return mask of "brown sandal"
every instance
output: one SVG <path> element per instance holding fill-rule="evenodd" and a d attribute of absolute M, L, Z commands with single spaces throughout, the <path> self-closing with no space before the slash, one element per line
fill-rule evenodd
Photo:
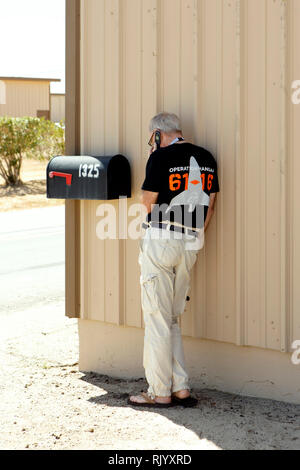
<path fill-rule="evenodd" d="M 174 395 L 172 395 L 172 401 L 174 406 L 179 405 L 185 407 L 193 407 L 197 405 L 198 404 L 198 400 L 195 398 L 190 396 L 183 398 L 179 398 Z"/>
<path fill-rule="evenodd" d="M 145 402 L 137 402 L 130 400 L 130 396 L 127 400 L 128 404 L 136 407 L 140 407 L 159 408 L 168 408 L 174 406 L 173 402 L 167 403 L 159 403 L 157 402 L 153 399 L 146 393 L 145 392 L 141 392 L 139 396 L 144 398 Z"/>

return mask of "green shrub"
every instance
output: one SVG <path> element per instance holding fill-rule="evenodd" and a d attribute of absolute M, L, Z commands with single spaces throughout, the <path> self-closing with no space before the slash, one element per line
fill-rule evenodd
<path fill-rule="evenodd" d="M 16 185 L 22 183 L 20 176 L 22 161 L 24 157 L 43 159 L 50 159 L 53 155 L 64 154 L 65 149 L 63 121 L 58 125 L 43 118 L 25 117 L 20 118 L 4 117 L 0 117 L 0 174 L 7 185 Z"/>

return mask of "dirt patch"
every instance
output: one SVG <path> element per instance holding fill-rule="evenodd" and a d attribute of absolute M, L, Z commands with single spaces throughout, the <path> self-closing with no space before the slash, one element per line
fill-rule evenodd
<path fill-rule="evenodd" d="M 24 159 L 21 175 L 23 184 L 11 187 L 6 187 L 3 180 L 0 176 L 0 211 L 5 211 L 27 209 L 36 207 L 60 205 L 64 204 L 64 200 L 56 199 L 47 199 L 46 194 L 46 172 L 47 162 L 28 159 Z"/>
<path fill-rule="evenodd" d="M 20 210 L 46 206 L 55 206 L 64 204 L 64 200 L 56 199 L 48 199 L 46 196 L 46 180 L 32 180 L 15 187 L 10 187 L 0 186 L 0 211 Z"/>

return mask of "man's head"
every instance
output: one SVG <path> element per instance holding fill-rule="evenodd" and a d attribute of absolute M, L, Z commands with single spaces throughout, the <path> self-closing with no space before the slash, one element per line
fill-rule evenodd
<path fill-rule="evenodd" d="M 176 137 L 182 136 L 181 124 L 179 119 L 176 115 L 172 113 L 163 112 L 158 114 L 152 118 L 149 125 L 150 139 L 151 145 L 155 145 L 154 139 L 155 131 L 160 131 L 161 139 L 160 147 L 165 147 L 169 145 Z"/>

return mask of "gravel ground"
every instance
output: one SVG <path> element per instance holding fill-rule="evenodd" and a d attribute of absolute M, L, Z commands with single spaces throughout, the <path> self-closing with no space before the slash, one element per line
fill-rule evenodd
<path fill-rule="evenodd" d="M 209 390 L 192 390 L 199 400 L 197 408 L 192 409 L 174 408 L 161 410 L 135 409 L 128 406 L 126 401 L 128 394 L 145 389 L 146 385 L 143 379 L 133 380 L 118 379 L 92 373 L 78 372 L 78 344 L 76 320 L 65 318 L 63 302 L 53 304 L 42 305 L 24 311 L 2 316 L 2 326 L 0 334 L 0 418 L 1 426 L 0 449 L 161 449 L 300 449 L 300 406 L 268 400 L 245 397 Z"/>

